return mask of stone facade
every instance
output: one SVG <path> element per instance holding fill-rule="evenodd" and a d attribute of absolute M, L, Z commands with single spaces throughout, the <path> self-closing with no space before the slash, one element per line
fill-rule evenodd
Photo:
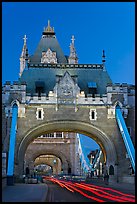
<path fill-rule="evenodd" d="M 3 115 L 3 133 L 2 137 L 3 147 L 3 152 L 8 152 L 8 143 L 10 123 L 12 115 L 12 107 L 15 102 L 18 106 L 18 114 L 16 138 L 15 153 L 15 161 L 14 170 L 16 177 L 23 174 L 25 154 L 29 145 L 31 145 L 31 149 L 35 156 L 34 158 L 31 158 L 31 151 L 29 155 L 32 161 L 41 154 L 55 155 L 63 160 L 64 164 L 64 170 L 67 174 L 68 167 L 72 168 L 72 173 L 76 173 L 77 165 L 74 155 L 76 155 L 75 138 L 70 138 L 63 140 L 63 143 L 57 144 L 54 140 L 53 144 L 47 143 L 45 152 L 44 144 L 35 144 L 31 143 L 40 135 L 55 132 L 59 132 L 80 133 L 88 136 L 95 140 L 100 146 L 103 153 L 104 162 L 107 168 L 113 165 L 114 171 L 114 177 L 117 179 L 129 176 L 129 170 L 130 160 L 126 156 L 126 150 L 115 116 L 116 105 L 119 104 L 127 125 L 130 130 L 132 142 L 135 143 L 135 102 L 135 85 L 107 83 L 111 81 L 107 74 L 103 58 L 103 64 L 99 65 L 78 65 L 76 55 L 73 63 L 71 64 L 63 54 L 56 40 L 54 31 L 48 26 L 47 28 L 43 33 L 42 39 L 36 52 L 33 56 L 28 59 L 28 52 L 27 55 L 28 65 L 23 71 L 21 67 L 21 77 L 18 82 L 13 82 L 13 84 L 6 82 L 3 87 L 2 93 Z M 43 49 L 49 50 L 56 52 L 57 59 L 55 64 L 40 63 Z M 87 82 L 91 82 L 94 80 L 95 87 L 87 87 Z M 32 73 L 31 80 L 29 80 L 30 72 Z M 26 53 L 26 48 L 23 48 L 23 52 Z M 85 73 L 85 78 L 83 79 L 83 73 Z M 37 72 L 42 74 L 37 76 Z M 71 56 L 68 60 L 72 60 Z M 46 86 L 42 85 L 46 82 Z M 70 139 L 70 143 L 66 142 Z M 90 75 L 86 73 L 93 73 Z"/>
<path fill-rule="evenodd" d="M 79 158 L 77 156 L 76 158 L 77 146 L 77 138 L 75 133 L 63 133 L 63 137 L 62 138 L 58 137 L 42 137 L 44 138 L 39 137 L 34 140 L 28 147 L 26 151 L 24 160 L 26 165 L 29 165 L 31 170 L 33 170 L 36 163 L 35 161 L 39 155 L 49 155 L 49 157 L 53 156 L 59 159 L 58 164 L 60 161 L 60 165 L 62 166 L 58 166 L 59 169 L 54 170 L 54 167 L 53 170 L 53 174 L 57 174 L 62 173 L 68 174 L 68 173 L 70 170 L 72 174 L 80 174 Z M 53 167 L 55 166 L 53 164 L 54 158 L 50 160 L 50 164 L 48 160 L 44 162 Z M 30 165 L 31 164 L 33 165 L 30 166 Z"/>
<path fill-rule="evenodd" d="M 114 109 L 115 107 L 111 100 L 110 91 L 104 100 L 106 100 L 105 104 L 102 100 L 95 98 L 94 99 L 89 97 L 89 101 L 85 98 L 79 94 L 78 100 L 83 102 L 83 103 L 71 104 L 56 104 L 56 100 L 56 96 L 52 97 L 52 101 L 55 101 L 53 104 L 49 103 L 50 98 L 46 104 L 45 100 L 44 103 L 38 105 L 37 102 L 38 99 L 34 99 L 28 104 L 19 103 L 19 113 L 21 109 L 23 113 L 18 115 L 16 143 L 15 158 L 15 171 L 17 175 L 23 173 L 23 166 L 24 156 L 27 148 L 30 143 L 35 139 L 42 134 L 59 131 L 78 132 L 89 136 L 95 140 L 100 146 L 104 155 L 104 160 L 107 164 L 107 166 L 112 165 L 117 169 L 119 176 L 125 176 L 129 174 L 129 168 L 130 162 L 128 158 L 126 158 L 126 150 L 122 139 L 119 130 L 115 117 Z M 42 120 L 38 120 L 36 116 L 37 107 L 41 107 L 44 113 L 44 117 Z M 92 109 L 96 110 L 97 115 L 96 120 L 90 120 L 90 110 Z M 126 120 L 128 117 L 127 110 L 129 109 L 123 106 L 123 112 L 125 111 Z M 58 105 L 58 109 L 56 109 L 56 105 Z M 134 109 L 130 106 L 130 110 Z M 11 107 L 8 104 L 7 107 Z M 70 158 L 67 160 L 71 160 L 71 156 Z M 93 103 L 90 102 L 93 100 Z M 131 131 L 134 132 L 134 129 Z M 6 95 L 6 93 L 2 96 Z M 10 99 L 10 93 L 9 96 Z M 6 106 L 5 109 L 6 112 Z"/>

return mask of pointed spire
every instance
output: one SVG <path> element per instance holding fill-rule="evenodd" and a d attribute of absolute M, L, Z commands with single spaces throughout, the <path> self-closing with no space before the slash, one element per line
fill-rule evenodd
<path fill-rule="evenodd" d="M 24 45 L 26 45 L 26 42 L 27 38 L 25 34 L 23 40 L 24 38 Z"/>
<path fill-rule="evenodd" d="M 105 59 L 105 51 L 103 49 L 102 58 L 102 62 L 103 62 L 107 61 Z"/>
<path fill-rule="evenodd" d="M 26 42 L 27 38 L 25 34 L 23 39 L 24 41 L 23 49 L 22 50 L 21 57 L 22 57 L 26 58 L 26 56 L 28 53 L 27 45 Z"/>
<path fill-rule="evenodd" d="M 71 41 L 69 48 L 70 46 L 70 55 L 68 59 L 69 64 L 77 64 L 78 62 L 78 60 L 75 47 L 74 45 L 74 41 L 75 39 L 73 34 L 71 40 L 72 41 L 72 43 Z"/>
<path fill-rule="evenodd" d="M 20 71 L 19 75 L 21 76 L 23 71 L 25 68 L 27 63 L 28 57 L 28 52 L 27 43 L 26 45 L 27 38 L 25 34 L 23 39 L 24 41 L 24 42 L 21 55 L 20 58 Z"/>
<path fill-rule="evenodd" d="M 50 20 L 48 20 L 48 27 L 50 27 Z"/>
<path fill-rule="evenodd" d="M 50 26 L 50 20 L 48 20 L 48 26 L 46 28 L 47 31 L 52 31 L 52 28 Z"/>
<path fill-rule="evenodd" d="M 73 34 L 71 39 L 72 41 L 73 46 L 74 44 L 74 39 L 75 41 L 74 36 Z"/>
<path fill-rule="evenodd" d="M 103 68 L 105 71 L 105 64 L 106 58 L 105 60 L 106 55 L 105 57 L 105 51 L 103 50 L 102 54 L 102 58 Z"/>

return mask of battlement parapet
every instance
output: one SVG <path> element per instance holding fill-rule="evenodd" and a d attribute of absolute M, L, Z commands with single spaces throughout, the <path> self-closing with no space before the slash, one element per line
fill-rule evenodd
<path fill-rule="evenodd" d="M 38 96 L 34 95 L 27 95 L 26 98 L 26 104 L 56 104 L 57 102 L 55 101 L 57 101 L 56 97 L 50 97 L 48 96 L 47 98 L 46 94 L 41 96 L 36 95 Z"/>
<path fill-rule="evenodd" d="M 127 93 L 128 91 L 128 84 L 126 83 L 121 83 L 123 84 L 118 83 L 110 84 L 112 83 L 108 84 L 107 85 L 107 93 L 113 93 L 117 92 L 118 94 L 118 92 L 123 93 Z"/>
<path fill-rule="evenodd" d="M 16 100 L 16 99 L 20 101 L 22 103 L 26 102 L 25 101 L 26 93 L 26 84 L 24 83 L 20 83 L 16 81 L 12 82 L 14 83 L 12 84 L 8 81 L 3 85 L 2 90 L 2 102 L 8 104 L 9 102 L 10 104 L 12 100 Z"/>
<path fill-rule="evenodd" d="M 26 83 L 23 83 L 25 82 L 20 83 L 16 81 L 12 82 L 14 83 L 12 84 L 8 81 L 3 85 L 2 89 L 3 93 L 7 92 L 20 91 L 26 91 Z"/>
<path fill-rule="evenodd" d="M 94 97 L 92 94 L 88 94 L 87 97 L 78 97 L 77 102 L 79 104 L 95 104 L 93 105 L 98 104 L 103 104 L 107 102 L 107 94 L 102 94 L 104 95 L 99 94 L 95 94 Z"/>
<path fill-rule="evenodd" d="M 128 95 L 135 95 L 135 89 L 131 89 L 129 90 L 128 91 Z"/>
<path fill-rule="evenodd" d="M 135 85 L 129 85 L 128 88 L 128 95 L 135 95 Z"/>
<path fill-rule="evenodd" d="M 135 89 L 135 85 L 131 84 L 128 84 L 128 88 Z"/>
<path fill-rule="evenodd" d="M 10 81 L 6 81 L 5 84 L 6 85 L 10 85 L 12 83 Z"/>
<path fill-rule="evenodd" d="M 13 85 L 19 85 L 19 82 L 17 81 L 13 81 Z"/>
<path fill-rule="evenodd" d="M 91 94 L 86 97 L 84 97 L 84 92 L 81 96 L 81 94 L 76 98 L 72 98 L 68 99 L 64 98 L 60 99 L 66 101 L 65 103 L 67 103 L 67 101 L 71 103 L 72 100 L 72 103 L 83 104 L 81 105 L 86 104 L 99 104 L 103 105 L 105 103 L 106 105 L 107 101 L 107 94 L 102 94 L 104 95 L 99 94 L 95 94 L 97 95 L 93 97 L 92 94 Z M 45 95 L 47 94 L 43 94 L 40 96 L 39 97 L 37 93 L 36 93 L 32 95 L 31 94 L 27 94 L 26 98 L 26 102 L 29 103 L 33 103 L 34 105 L 34 103 L 38 104 L 42 103 L 47 104 L 55 104 L 60 103 L 58 99 L 55 94 L 56 93 L 50 92 L 48 96 Z"/>

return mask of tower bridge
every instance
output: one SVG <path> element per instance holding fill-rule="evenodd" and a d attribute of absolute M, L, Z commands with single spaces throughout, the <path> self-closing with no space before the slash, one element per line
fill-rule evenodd
<path fill-rule="evenodd" d="M 2 88 L 2 123 L 3 127 L 2 134 L 2 151 L 7 154 L 7 171 L 3 171 L 7 177 L 8 185 L 13 184 L 13 177 L 19 177 L 23 175 L 24 171 L 24 161 L 33 161 L 33 165 L 36 158 L 42 155 L 53 155 L 61 159 L 61 168 L 66 173 L 78 173 L 80 168 L 77 156 L 79 157 L 76 146 L 77 143 L 76 138 L 77 133 L 85 135 L 93 139 L 99 144 L 104 160 L 103 166 L 105 170 L 113 169 L 110 173 L 110 179 L 121 182 L 134 182 L 134 174 L 130 175 L 129 167 L 131 165 L 135 173 L 135 160 L 134 156 L 135 136 L 135 86 L 123 83 L 113 83 L 106 69 L 105 62 L 105 54 L 103 50 L 102 64 L 78 64 L 78 59 L 74 43 L 74 36 L 70 45 L 70 56 L 64 55 L 56 37 L 54 29 L 48 24 L 42 34 L 40 41 L 34 54 L 30 56 L 27 48 L 26 35 L 24 38 L 24 43 L 20 59 L 20 71 L 18 81 L 11 82 L 7 81 Z M 41 138 L 39 136 L 58 132 L 63 132 L 65 137 L 59 138 Z M 119 105 L 120 111 L 116 111 Z"/>

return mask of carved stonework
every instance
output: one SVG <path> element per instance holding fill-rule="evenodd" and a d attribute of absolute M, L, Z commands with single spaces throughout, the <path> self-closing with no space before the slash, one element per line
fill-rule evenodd
<path fill-rule="evenodd" d="M 58 98 L 59 100 L 60 101 L 64 103 L 73 103 L 77 96 L 80 92 L 80 88 L 78 86 L 73 80 L 68 72 L 64 72 L 66 73 L 64 75 L 56 85 L 54 88 L 54 92 Z"/>
<path fill-rule="evenodd" d="M 43 51 L 42 54 L 41 63 L 46 63 L 57 64 L 56 52 L 52 52 L 50 49 L 50 48 L 46 51 L 48 52 Z"/>

